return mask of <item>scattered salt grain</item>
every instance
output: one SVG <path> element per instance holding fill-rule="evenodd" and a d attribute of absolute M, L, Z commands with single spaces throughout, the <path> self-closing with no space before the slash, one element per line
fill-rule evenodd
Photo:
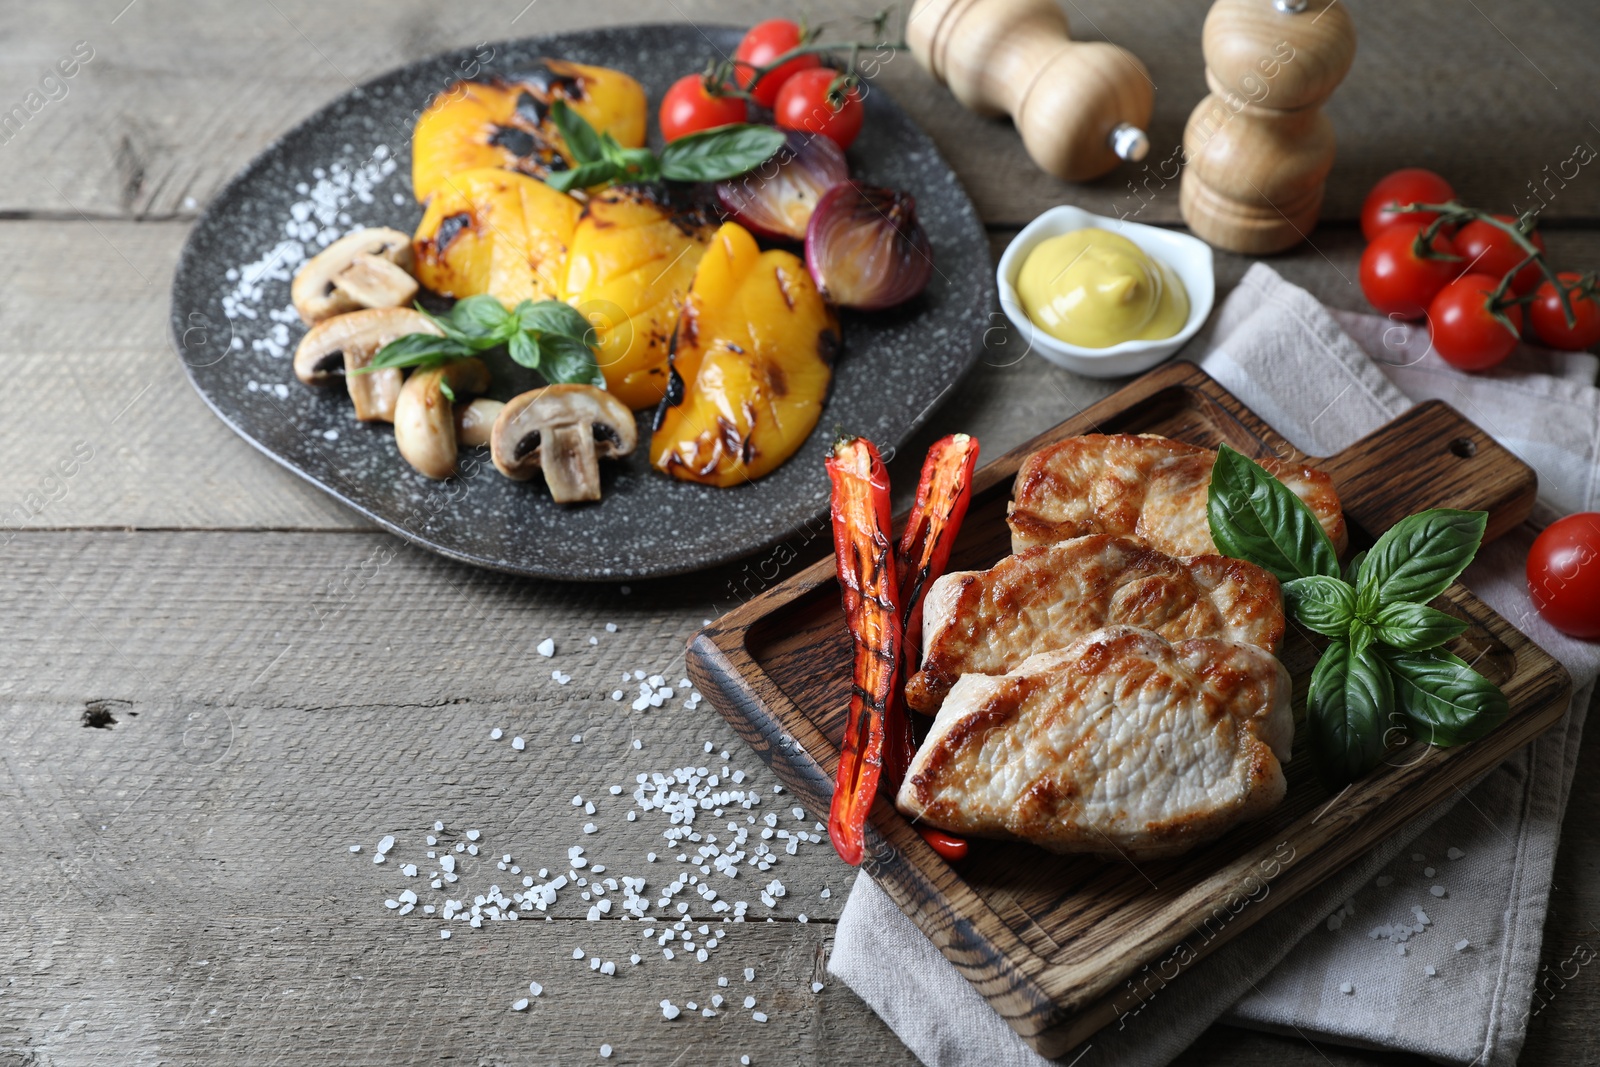
<path fill-rule="evenodd" d="M 349 846 L 349 852 L 354 854 L 355 853 L 360 853 L 362 846 L 358 844 Z"/>
<path fill-rule="evenodd" d="M 526 998 L 522 998 L 515 1001 L 511 1006 L 513 1011 L 521 1012 L 527 1010 L 530 1001 Z"/>
<path fill-rule="evenodd" d="M 448 940 L 451 936 L 451 931 L 447 930 L 440 930 L 440 940 Z"/>
<path fill-rule="evenodd" d="M 1425 967 L 1425 974 L 1429 977 L 1435 977 L 1437 973 L 1433 966 L 1430 965 Z"/>
<path fill-rule="evenodd" d="M 743 970 L 743 975 L 746 982 L 754 981 L 755 976 L 755 972 L 754 968 L 747 968 Z"/>
<path fill-rule="evenodd" d="M 608 623 L 604 625 L 607 633 L 614 633 L 618 632 L 618 626 L 614 623 Z"/>
<path fill-rule="evenodd" d="M 1462 939 L 1456 943 L 1454 947 L 1457 952 L 1465 951 L 1469 946 L 1469 941 L 1466 939 Z"/>
<path fill-rule="evenodd" d="M 497 727 L 491 730 L 490 735 L 489 734 L 491 740 L 500 740 L 503 736 L 503 730 Z"/>
<path fill-rule="evenodd" d="M 579 948 L 575 948 L 572 953 L 572 959 L 577 960 L 583 959 L 585 954 L 583 949 Z"/>
<path fill-rule="evenodd" d="M 525 749 L 525 742 L 523 738 L 519 736 L 513 738 L 512 743 L 513 750 L 521 751 Z"/>
<path fill-rule="evenodd" d="M 1435 885 L 1430 888 L 1430 893 L 1437 898 L 1441 898 L 1446 895 L 1446 891 L 1444 887 L 1440 885 Z"/>
<path fill-rule="evenodd" d="M 529 991 L 530 995 L 536 997 L 542 994 L 542 985 L 536 981 L 529 982 Z"/>
<path fill-rule="evenodd" d="M 1341 984 L 1340 989 L 1341 993 L 1348 995 L 1353 995 L 1353 984 L 1346 982 Z"/>
<path fill-rule="evenodd" d="M 573 744 L 577 744 L 581 743 L 583 739 L 581 734 L 574 734 L 571 740 Z"/>
<path fill-rule="evenodd" d="M 1435 876 L 1435 868 L 1430 866 L 1423 869 L 1423 876 L 1427 878 L 1431 878 Z"/>
<path fill-rule="evenodd" d="M 553 656 L 555 649 L 554 639 L 546 638 L 536 646 L 536 651 L 539 655 L 547 658 Z"/>
<path fill-rule="evenodd" d="M 765 1013 L 757 1011 L 752 1013 L 752 1021 L 759 1023 L 765 1023 L 768 1021 L 768 1017 Z"/>
<path fill-rule="evenodd" d="M 601 1044 L 599 1051 L 599 1055 L 603 1058 L 609 1058 L 612 1054 L 612 1047 L 608 1044 Z"/>
<path fill-rule="evenodd" d="M 1447 857 L 1452 860 L 1458 860 L 1464 857 L 1465 853 L 1457 847 L 1450 847 L 1447 851 Z"/>
<path fill-rule="evenodd" d="M 824 983 L 815 980 L 811 985 L 811 990 L 813 994 L 820 993 L 824 987 Z"/>
<path fill-rule="evenodd" d="M 680 1014 L 680 1010 L 668 1000 L 661 1000 L 660 1005 L 664 1018 L 670 1021 L 676 1019 Z"/>
<path fill-rule="evenodd" d="M 475 841 L 479 840 L 481 836 L 481 832 L 477 830 L 467 830 L 466 835 L 469 841 Z"/>

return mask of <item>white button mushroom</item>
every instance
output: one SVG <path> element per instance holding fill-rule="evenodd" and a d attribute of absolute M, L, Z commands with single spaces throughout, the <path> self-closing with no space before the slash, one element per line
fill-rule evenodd
<path fill-rule="evenodd" d="M 489 445 L 493 425 L 504 406 L 502 402 L 484 398 L 479 398 L 467 403 L 455 404 L 454 413 L 458 445 L 465 447 L 481 447 Z"/>
<path fill-rule="evenodd" d="M 402 372 L 398 369 L 386 369 L 368 373 L 356 373 L 368 364 L 383 346 L 411 333 L 441 335 L 441 330 L 423 314 L 407 308 L 388 308 L 357 311 L 327 319 L 312 327 L 300 343 L 293 358 L 296 377 L 307 385 L 326 385 L 343 378 L 359 420 L 393 422 L 396 403 L 402 387 Z"/>
<path fill-rule="evenodd" d="M 489 386 L 489 372 L 481 360 L 466 357 L 441 366 L 417 371 L 405 382 L 395 407 L 395 440 L 403 457 L 419 472 L 430 478 L 442 480 L 455 473 L 457 465 L 457 442 L 454 403 L 441 387 L 441 382 L 448 382 L 450 392 L 464 403 L 470 395 L 484 392 Z"/>
<path fill-rule="evenodd" d="M 598 459 L 629 455 L 637 444 L 637 426 L 630 409 L 613 395 L 589 385 L 559 384 L 524 393 L 507 402 L 497 419 L 490 436 L 494 466 L 509 478 L 526 481 L 542 470 L 553 499 L 560 504 L 601 499 Z"/>
<path fill-rule="evenodd" d="M 363 229 L 335 241 L 302 266 L 291 285 L 292 304 L 308 325 L 354 310 L 408 306 L 417 293 L 418 285 L 411 273 L 413 259 L 411 240 L 407 234 L 388 228 Z"/>

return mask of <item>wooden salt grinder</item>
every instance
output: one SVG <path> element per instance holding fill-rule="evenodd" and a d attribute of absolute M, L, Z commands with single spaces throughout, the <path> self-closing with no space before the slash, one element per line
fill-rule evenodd
<path fill-rule="evenodd" d="M 947 85 L 964 107 L 984 115 L 1011 114 L 1031 157 L 1044 171 L 1070 181 L 1088 180 L 1108 172 L 1122 160 L 1142 161 L 1150 146 L 1145 132 L 1152 111 L 1154 86 L 1143 64 L 1128 51 L 1109 43 L 1071 41 L 1067 17 L 1054 0 L 916 0 L 905 28 L 908 43 L 921 66 Z"/>
<path fill-rule="evenodd" d="M 1346 75 L 1354 56 L 1357 38 L 1345 5 L 1337 0 L 1216 0 L 1203 25 L 1203 48 L 1209 93 L 1192 112 L 1184 132 L 1185 169 L 1180 190 L 1180 209 L 1191 230 L 1214 246 L 1250 255 L 1282 251 L 1302 241 L 1315 225 L 1335 152 L 1334 130 L 1320 108 Z"/>

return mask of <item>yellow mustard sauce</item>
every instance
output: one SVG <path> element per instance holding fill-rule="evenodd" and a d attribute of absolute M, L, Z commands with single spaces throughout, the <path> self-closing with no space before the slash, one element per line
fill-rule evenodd
<path fill-rule="evenodd" d="M 1026 313 L 1035 324 L 1055 338 L 1084 348 L 1104 348 L 1130 340 L 1155 340 L 1173 336 L 1181 330 L 1189 314 L 1189 299 L 1181 281 L 1169 267 L 1149 256 L 1131 240 L 1105 229 L 1084 228 L 1044 240 L 1029 252 L 1019 272 L 1015 287 Z"/>

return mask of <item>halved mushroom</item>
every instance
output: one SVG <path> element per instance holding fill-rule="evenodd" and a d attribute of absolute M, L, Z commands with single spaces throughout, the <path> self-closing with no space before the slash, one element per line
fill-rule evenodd
<path fill-rule="evenodd" d="M 481 447 L 490 445 L 491 433 L 495 421 L 504 406 L 503 402 L 485 398 L 478 398 L 468 403 L 455 405 L 454 415 L 458 445 L 465 447 Z"/>
<path fill-rule="evenodd" d="M 637 427 L 629 407 L 611 394 L 589 385 L 558 384 L 527 392 L 508 401 L 495 422 L 491 436 L 492 462 L 506 477 L 527 481 L 541 468 L 553 499 L 560 504 L 601 499 L 598 459 L 626 456 L 637 445 Z"/>
<path fill-rule="evenodd" d="M 440 385 L 447 382 L 451 394 L 464 404 L 468 396 L 484 392 L 489 386 L 489 372 L 484 363 L 477 358 L 464 358 L 436 367 L 415 372 L 404 384 L 395 409 L 395 439 L 402 456 L 419 472 L 430 478 L 443 480 L 455 473 L 457 466 L 457 444 L 455 403 Z"/>
<path fill-rule="evenodd" d="M 418 284 L 411 273 L 413 260 L 410 236 L 386 227 L 361 230 L 335 241 L 301 267 L 291 284 L 292 303 L 308 325 L 360 308 L 406 307 L 418 292 Z"/>
<path fill-rule="evenodd" d="M 415 332 L 439 336 L 443 333 L 427 316 L 408 308 L 379 308 L 352 312 L 319 322 L 309 330 L 295 351 L 294 367 L 297 378 L 307 385 L 327 385 L 343 377 L 359 421 L 394 421 L 396 401 L 401 390 L 403 374 L 399 369 L 386 369 L 368 373 L 355 373 L 368 365 L 381 348 L 399 338 Z"/>

